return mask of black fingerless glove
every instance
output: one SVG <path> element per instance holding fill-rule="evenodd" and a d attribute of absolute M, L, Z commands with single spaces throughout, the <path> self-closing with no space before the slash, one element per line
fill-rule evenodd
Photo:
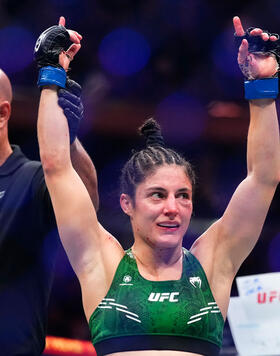
<path fill-rule="evenodd" d="M 269 37 L 273 35 L 277 37 L 276 41 L 267 40 L 269 41 L 264 41 L 261 36 L 253 36 L 249 33 L 255 28 L 253 27 L 248 28 L 243 36 L 238 36 L 234 32 L 234 39 L 236 47 L 239 48 L 243 39 L 246 39 L 248 42 L 248 51 L 252 53 L 261 53 L 265 54 L 267 53 L 274 54 L 277 61 L 279 64 L 280 46 L 279 34 L 272 34 L 267 31 L 262 31 L 267 33 Z M 279 89 L 278 76 L 274 78 L 269 78 L 250 80 L 245 80 L 244 83 L 245 93 L 245 97 L 247 100 L 260 99 L 275 99 L 278 95 Z"/>
<path fill-rule="evenodd" d="M 36 42 L 34 52 L 34 57 L 37 63 L 39 70 L 38 82 L 37 83 L 39 87 L 46 85 L 50 85 L 54 84 L 60 87 L 65 87 L 66 79 L 66 72 L 59 63 L 59 56 L 62 51 L 66 51 L 71 45 L 70 37 L 68 32 L 64 26 L 59 25 L 55 25 L 45 30 L 39 37 Z"/>
<path fill-rule="evenodd" d="M 66 51 L 72 43 L 68 32 L 64 26 L 59 25 L 55 25 L 45 30 L 39 37 L 36 42 L 34 52 L 34 57 L 36 61 L 39 68 L 50 66 L 61 68 L 61 66 L 59 63 L 59 55 L 62 51 Z"/>
<path fill-rule="evenodd" d="M 277 37 L 277 41 L 265 41 L 260 37 L 262 36 L 254 36 L 250 35 L 250 33 L 254 28 L 255 27 L 251 27 L 249 28 L 248 28 L 243 36 L 237 36 L 235 32 L 234 35 L 234 41 L 237 48 L 239 48 L 243 39 L 247 39 L 249 47 L 248 50 L 250 52 L 254 52 L 271 53 L 275 54 L 277 60 L 279 63 L 280 49 L 280 44 L 279 35 L 274 33 L 272 33 L 272 34 L 267 31 L 262 31 L 268 34 L 269 36 L 273 36 L 273 35 Z"/>

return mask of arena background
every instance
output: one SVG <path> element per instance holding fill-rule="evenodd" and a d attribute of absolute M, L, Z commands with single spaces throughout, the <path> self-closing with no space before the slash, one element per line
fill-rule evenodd
<path fill-rule="evenodd" d="M 83 35 L 82 48 L 72 64 L 71 77 L 82 85 L 84 90 L 85 118 L 80 131 L 80 139 L 91 156 L 98 172 L 100 200 L 99 218 L 106 228 L 116 236 L 126 249 L 132 242 L 128 219 L 121 213 L 118 200 L 118 179 L 122 165 L 130 155 L 131 149 L 141 147 L 142 140 L 137 136 L 137 127 L 147 118 L 153 116 L 160 122 L 168 144 L 183 153 L 194 165 L 198 177 L 193 219 L 185 240 L 185 247 L 190 247 L 195 238 L 212 222 L 222 214 L 236 186 L 246 176 L 246 134 L 248 126 L 248 106 L 243 97 L 243 79 L 236 61 L 236 50 L 233 43 L 232 16 L 239 15 L 245 27 L 259 26 L 272 32 L 280 32 L 280 2 L 276 0 L 259 1 L 161 0 L 121 0 L 117 1 L 101 0 L 20 0 L 1 0 L 0 5 L 0 66 L 10 77 L 14 90 L 13 111 L 9 126 L 11 143 L 20 144 L 24 152 L 31 158 L 38 159 L 38 149 L 36 135 L 36 118 L 39 96 L 39 92 L 36 86 L 37 70 L 33 60 L 33 49 L 37 37 L 45 28 L 57 23 L 60 15 L 66 16 L 66 27 L 76 30 Z M 57 262 L 56 275 L 49 308 L 48 334 L 69 338 L 89 340 L 87 324 L 82 311 L 79 285 L 61 246 Z M 238 275 L 280 271 L 280 257 L 279 190 L 277 192 L 258 243 L 239 271 Z M 229 328 L 226 323 L 223 354 L 234 354 L 234 347 Z M 236 295 L 235 283 L 231 295 Z"/>

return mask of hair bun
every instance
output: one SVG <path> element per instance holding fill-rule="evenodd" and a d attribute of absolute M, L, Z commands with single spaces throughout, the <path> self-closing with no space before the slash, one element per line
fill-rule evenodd
<path fill-rule="evenodd" d="M 146 120 L 142 126 L 139 129 L 140 134 L 144 136 L 146 141 L 146 146 L 160 146 L 164 147 L 165 145 L 163 137 L 162 137 L 160 125 L 152 118 L 151 118 L 147 120 Z"/>

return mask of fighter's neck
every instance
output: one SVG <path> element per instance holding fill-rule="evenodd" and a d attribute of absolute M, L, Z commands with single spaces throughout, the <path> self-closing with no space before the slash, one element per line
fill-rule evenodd
<path fill-rule="evenodd" d="M 142 244 L 140 245 L 135 242 L 132 248 L 132 252 L 136 259 L 138 266 L 139 270 L 145 270 L 149 274 L 154 276 L 158 274 L 163 275 L 165 272 L 170 273 L 167 271 L 173 271 L 172 274 L 179 270 L 179 275 L 181 275 L 182 259 L 183 254 L 182 247 L 178 246 L 174 249 L 148 249 Z"/>

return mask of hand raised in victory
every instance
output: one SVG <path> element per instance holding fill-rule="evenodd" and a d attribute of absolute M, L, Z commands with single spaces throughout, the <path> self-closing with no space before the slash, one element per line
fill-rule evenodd
<path fill-rule="evenodd" d="M 278 35 L 268 33 L 259 28 L 251 28 L 245 32 L 239 17 L 235 16 L 233 19 L 233 23 L 235 31 L 235 37 L 242 41 L 239 47 L 238 58 L 238 64 L 244 76 L 249 80 L 273 77 L 278 71 L 278 64 L 276 56 L 273 52 L 276 52 L 276 40 L 278 46 Z M 251 50 L 250 45 L 251 45 L 253 50 Z"/>

